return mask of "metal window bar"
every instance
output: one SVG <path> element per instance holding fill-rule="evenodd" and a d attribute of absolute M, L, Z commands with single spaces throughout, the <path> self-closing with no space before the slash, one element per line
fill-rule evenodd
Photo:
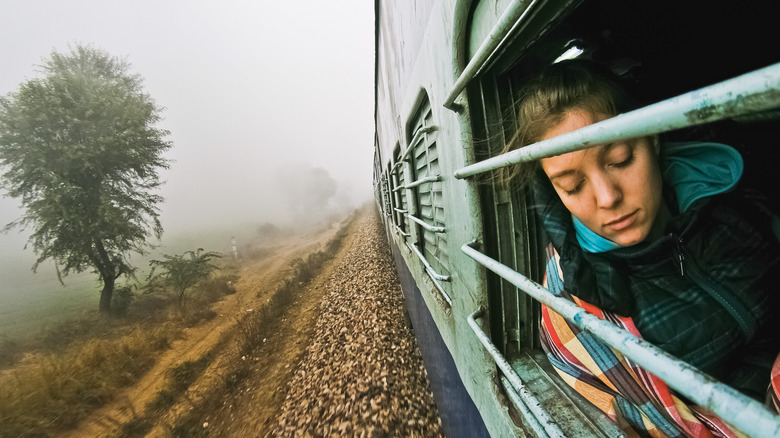
<path fill-rule="evenodd" d="M 427 230 L 431 232 L 438 233 L 446 233 L 445 227 L 431 225 L 419 218 L 408 213 L 404 215 L 409 219 L 417 223 Z"/>
<path fill-rule="evenodd" d="M 402 214 L 407 214 L 408 212 L 408 210 L 406 209 L 394 208 L 394 212 L 395 211 Z"/>
<path fill-rule="evenodd" d="M 685 127 L 698 125 L 769 109 L 780 106 L 780 62 L 761 69 L 614 117 L 569 133 L 511 151 L 459 169 L 453 174 L 457 178 L 462 179 L 481 173 L 518 163 L 571 152 L 622 139 L 656 134 Z"/>
<path fill-rule="evenodd" d="M 545 304 L 581 329 L 586 330 L 622 353 L 631 360 L 658 376 L 670 386 L 696 403 L 709 409 L 740 430 L 750 436 L 780 436 L 780 417 L 772 412 L 760 403 L 742 394 L 727 385 L 716 381 L 692 366 L 675 358 L 657 347 L 608 322 L 599 319 L 564 298 L 555 296 L 542 286 L 519 273 L 467 245 L 462 245 L 462 251 L 478 263 L 514 285 L 535 299 Z"/>
<path fill-rule="evenodd" d="M 430 176 L 422 178 L 419 179 L 415 181 L 404 186 L 403 188 L 410 189 L 421 185 L 427 183 L 436 182 L 441 181 L 441 175 L 433 175 L 435 176 Z"/>
<path fill-rule="evenodd" d="M 443 107 L 457 112 L 458 108 L 454 103 L 455 99 L 460 95 L 467 85 L 479 72 L 485 65 L 491 56 L 502 42 L 516 25 L 523 21 L 526 15 L 539 0 L 514 0 L 507 8 L 482 44 L 456 81 L 448 96 L 444 102 Z"/>
<path fill-rule="evenodd" d="M 415 133 L 413 137 L 398 163 L 396 165 L 405 161 L 408 160 L 411 152 L 415 147 L 418 142 L 422 139 L 424 134 L 431 132 L 437 129 L 437 127 L 433 125 L 428 126 L 424 126 L 418 129 Z"/>
<path fill-rule="evenodd" d="M 511 397 L 513 392 L 518 396 L 518 400 L 513 400 L 523 413 L 529 413 L 533 415 L 525 415 L 535 432 L 540 436 L 548 436 L 552 438 L 566 438 L 564 434 L 545 410 L 537 398 L 528 390 L 520 377 L 514 370 L 509 363 L 501 354 L 497 347 L 493 344 L 489 337 L 481 328 L 476 320 L 485 314 L 485 308 L 480 308 L 466 319 L 477 337 L 510 382 L 512 391 L 508 391 Z"/>
<path fill-rule="evenodd" d="M 416 246 L 416 244 L 411 244 L 407 242 L 407 247 L 415 253 L 424 265 L 426 271 L 432 279 L 434 284 L 444 299 L 448 306 L 452 307 L 452 300 L 450 296 L 445 292 L 439 281 L 450 281 L 452 277 L 439 274 L 435 272 L 429 263 L 424 256 Z"/>
<path fill-rule="evenodd" d="M 404 237 L 410 237 L 410 234 L 403 231 L 398 225 L 394 224 L 393 224 L 396 230 Z"/>

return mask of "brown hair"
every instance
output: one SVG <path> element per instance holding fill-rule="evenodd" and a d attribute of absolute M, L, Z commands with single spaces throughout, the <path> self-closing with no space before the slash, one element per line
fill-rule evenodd
<path fill-rule="evenodd" d="M 516 132 L 504 147 L 503 153 L 538 142 L 547 130 L 563 121 L 566 111 L 575 108 L 582 109 L 594 114 L 598 113 L 613 116 L 633 109 L 636 105 L 619 83 L 619 79 L 609 71 L 590 61 L 572 60 L 553 64 L 529 79 L 521 91 L 516 107 Z M 539 166 L 539 160 L 531 162 L 525 162 L 499 169 L 498 180 L 507 185 L 514 180 L 522 185 L 528 184 Z"/>

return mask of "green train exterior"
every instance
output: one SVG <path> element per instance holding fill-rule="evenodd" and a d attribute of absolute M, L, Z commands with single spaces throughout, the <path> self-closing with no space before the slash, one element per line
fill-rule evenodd
<path fill-rule="evenodd" d="M 580 437 L 624 435 L 606 417 L 568 388 L 554 373 L 538 343 L 540 304 L 503 277 L 494 274 L 464 252 L 464 244 L 541 284 L 544 273 L 546 239 L 521 191 L 510 191 L 492 182 L 489 172 L 472 177 L 455 177 L 460 170 L 497 155 L 514 132 L 513 106 L 524 79 L 576 46 L 616 72 L 641 71 L 641 100 L 655 103 L 779 63 L 777 5 L 766 2 L 658 1 L 433 0 L 429 1 L 376 1 L 375 140 L 374 179 L 375 197 L 400 276 L 413 328 L 416 332 L 448 436 L 553 436 Z M 758 163 L 753 177 L 770 187 L 778 183 L 772 168 L 772 149 L 750 146 L 776 143 L 780 117 L 777 98 L 759 113 L 720 118 L 719 122 L 671 132 L 680 138 L 715 132 Z M 498 355 L 513 372 L 502 371 Z"/>

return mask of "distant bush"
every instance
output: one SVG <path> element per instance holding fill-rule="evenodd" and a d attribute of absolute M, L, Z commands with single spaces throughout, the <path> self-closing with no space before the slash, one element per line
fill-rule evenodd
<path fill-rule="evenodd" d="M 262 237 L 272 237 L 278 235 L 281 231 L 278 226 L 268 222 L 261 224 L 257 229 L 257 234 Z"/>
<path fill-rule="evenodd" d="M 129 309 L 130 305 L 134 299 L 133 288 L 127 284 L 126 286 L 116 287 L 112 295 L 110 308 L 112 314 L 116 316 L 125 316 Z"/>
<path fill-rule="evenodd" d="M 186 292 L 203 280 L 209 277 L 211 273 L 219 268 L 211 260 L 221 258 L 222 254 L 211 251 L 205 252 L 201 247 L 194 251 L 187 251 L 181 254 L 173 255 L 163 254 L 163 260 L 151 260 L 149 264 L 151 269 L 147 279 L 147 290 L 152 291 L 161 289 L 173 291 L 178 300 L 179 307 L 184 308 L 186 300 Z"/>
<path fill-rule="evenodd" d="M 237 276 L 233 275 L 224 275 L 222 276 L 217 276 L 205 279 L 199 284 L 199 288 L 202 294 L 206 299 L 207 301 L 212 302 L 220 300 L 225 295 L 236 294 L 235 283 Z"/>
<path fill-rule="evenodd" d="M 9 366 L 16 362 L 21 358 L 22 350 L 18 341 L 8 338 L 6 335 L 0 334 L 0 368 Z"/>

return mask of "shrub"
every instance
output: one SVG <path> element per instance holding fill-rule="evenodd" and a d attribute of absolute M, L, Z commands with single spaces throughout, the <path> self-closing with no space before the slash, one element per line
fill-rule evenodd
<path fill-rule="evenodd" d="M 111 299 L 111 306 L 110 304 L 111 313 L 116 316 L 125 316 L 134 298 L 134 294 L 131 286 L 127 285 L 115 289 Z"/>
<path fill-rule="evenodd" d="M 164 260 L 151 260 L 149 264 L 151 269 L 147 279 L 148 283 L 147 290 L 166 289 L 172 290 L 178 299 L 179 307 L 183 308 L 185 304 L 186 292 L 195 285 L 208 277 L 212 272 L 218 268 L 211 260 L 223 257 L 220 253 L 210 251 L 205 253 L 201 247 L 195 251 L 188 251 L 178 255 L 163 255 Z"/>

